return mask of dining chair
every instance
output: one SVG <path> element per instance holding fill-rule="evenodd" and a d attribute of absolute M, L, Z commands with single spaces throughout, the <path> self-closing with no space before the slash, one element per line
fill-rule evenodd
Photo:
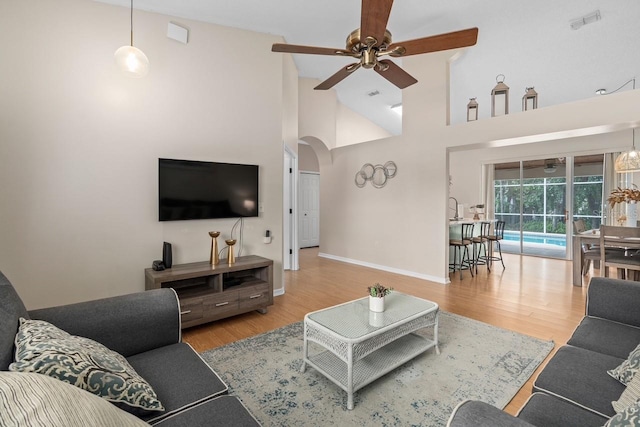
<path fill-rule="evenodd" d="M 573 222 L 574 226 L 574 233 L 581 233 L 586 231 L 586 225 L 584 220 L 582 219 L 578 219 Z"/>
<path fill-rule="evenodd" d="M 617 269 L 618 277 L 624 279 L 629 277 L 632 270 L 636 278 L 640 273 L 640 232 L 640 227 L 630 227 L 601 225 L 600 230 L 600 251 L 601 267 L 600 272 L 603 277 L 609 277 L 609 268 L 613 267 Z M 616 247 L 619 250 L 608 250 Z"/>
<path fill-rule="evenodd" d="M 590 269 L 592 261 L 600 261 L 600 255 L 599 250 L 591 250 L 591 245 L 583 243 L 581 246 L 581 256 L 582 274 L 586 275 Z M 586 225 L 583 219 L 573 220 L 574 234 L 578 234 L 582 233 L 586 231 Z"/>

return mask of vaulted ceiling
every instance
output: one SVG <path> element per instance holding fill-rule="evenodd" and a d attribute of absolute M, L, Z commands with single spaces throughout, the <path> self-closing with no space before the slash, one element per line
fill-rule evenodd
<path fill-rule="evenodd" d="M 445 0 L 398 0 L 393 5 L 388 26 L 395 42 L 473 27 L 479 27 L 478 43 L 468 49 L 451 66 L 451 123 L 460 123 L 466 121 L 466 105 L 470 97 L 476 97 L 480 107 L 480 118 L 490 117 L 490 93 L 497 75 L 503 74 L 510 89 L 511 113 L 521 112 L 521 99 L 526 87 L 534 86 L 539 95 L 539 108 L 594 97 L 597 89 L 604 88 L 611 92 L 636 76 L 640 67 L 640 57 L 637 53 L 640 36 L 640 2 L 636 0 Z M 347 35 L 359 26 L 361 2 L 357 0 L 279 0 L 275 2 L 260 0 L 135 0 L 135 8 L 180 17 L 283 36 L 287 43 L 326 47 L 344 48 Z M 360 69 L 352 76 L 335 86 L 338 98 L 344 104 L 394 134 L 401 134 L 401 117 L 389 108 L 402 102 L 402 92 L 371 70 Z M 324 80 L 353 60 L 349 58 L 297 54 L 293 56 L 300 76 Z M 599 11 L 599 20 L 572 30 L 571 23 Z M 129 0 L 97 0 L 102 2 L 129 7 Z M 634 86 L 630 83 L 619 90 L 630 90 Z"/>

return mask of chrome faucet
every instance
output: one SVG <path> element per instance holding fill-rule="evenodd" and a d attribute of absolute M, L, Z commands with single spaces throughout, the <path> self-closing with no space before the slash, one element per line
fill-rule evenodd
<path fill-rule="evenodd" d="M 458 209 L 458 203 L 457 199 L 453 197 L 449 197 L 449 200 L 453 199 L 455 202 L 455 215 L 453 219 L 457 221 L 458 220 L 460 219 Z M 449 209 L 451 209 L 450 206 Z"/>

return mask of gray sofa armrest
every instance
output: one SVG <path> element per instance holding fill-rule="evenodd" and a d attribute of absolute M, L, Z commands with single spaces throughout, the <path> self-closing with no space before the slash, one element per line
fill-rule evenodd
<path fill-rule="evenodd" d="M 595 277 L 590 280 L 587 298 L 586 315 L 605 319 L 633 326 L 640 326 L 640 310 L 637 309 L 640 304 L 640 282 L 636 282 L 612 278 L 599 277 Z"/>
<path fill-rule="evenodd" d="M 166 288 L 74 304 L 30 311 L 29 314 L 32 319 L 44 320 L 71 334 L 90 338 L 121 354 L 126 357 L 164 346 L 180 342 L 181 338 L 180 307 L 175 290 Z"/>
<path fill-rule="evenodd" d="M 532 424 L 517 418 L 489 404 L 479 401 L 464 401 L 457 406 L 453 411 L 447 423 L 447 427 L 534 427 Z"/>

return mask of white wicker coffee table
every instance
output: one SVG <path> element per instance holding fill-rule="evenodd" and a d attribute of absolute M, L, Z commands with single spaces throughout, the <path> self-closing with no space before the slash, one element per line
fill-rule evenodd
<path fill-rule="evenodd" d="M 368 297 L 307 314 L 304 319 L 303 363 L 301 371 L 305 372 L 307 363 L 348 393 L 347 408 L 353 410 L 353 393 L 385 374 L 434 346 L 438 355 L 438 305 L 430 301 L 397 292 L 393 292 L 386 297 L 384 313 L 369 312 Z M 426 327 L 434 327 L 433 340 L 421 336 L 413 332 Z M 320 350 L 310 354 L 309 342 L 318 343 L 311 350 Z"/>

